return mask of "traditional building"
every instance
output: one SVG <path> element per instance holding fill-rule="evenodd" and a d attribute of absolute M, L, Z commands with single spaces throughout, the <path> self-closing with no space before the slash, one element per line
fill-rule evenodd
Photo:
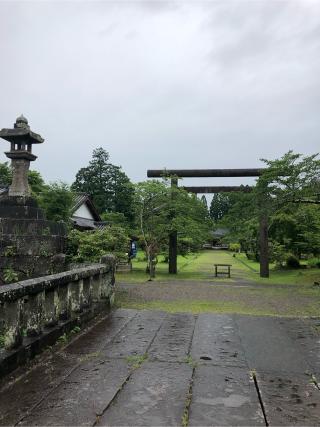
<path fill-rule="evenodd" d="M 102 228 L 105 224 L 102 220 L 93 203 L 89 195 L 84 193 L 79 193 L 75 195 L 74 202 L 72 209 L 71 221 L 74 227 L 80 230 L 93 230 L 98 228 Z"/>

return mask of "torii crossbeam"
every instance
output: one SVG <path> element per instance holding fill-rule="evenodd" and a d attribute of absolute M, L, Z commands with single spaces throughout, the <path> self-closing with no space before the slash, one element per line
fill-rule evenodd
<path fill-rule="evenodd" d="M 148 170 L 147 173 L 147 178 L 176 177 L 171 180 L 171 185 L 173 186 L 178 184 L 178 178 L 227 177 L 259 177 L 265 169 L 261 168 L 249 169 L 196 169 Z M 260 219 L 260 227 L 259 231 L 260 237 L 260 277 L 269 277 L 268 234 L 268 223 L 266 215 L 262 215 Z M 207 193 L 231 192 L 237 191 L 248 192 L 252 191 L 250 186 L 212 186 L 190 187 L 183 187 L 186 191 L 198 194 Z M 169 274 L 177 274 L 177 232 L 172 232 L 169 237 Z"/>

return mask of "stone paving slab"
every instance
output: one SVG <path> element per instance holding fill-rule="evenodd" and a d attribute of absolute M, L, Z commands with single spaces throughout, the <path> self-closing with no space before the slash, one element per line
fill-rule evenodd
<path fill-rule="evenodd" d="M 106 344 L 102 350 L 102 354 L 106 357 L 111 358 L 115 358 L 142 355 L 147 351 L 166 316 L 166 313 L 157 311 L 140 311 L 126 327 L 118 333 L 112 341 L 112 345 Z"/>
<path fill-rule="evenodd" d="M 320 372 L 320 341 L 319 337 L 320 323 L 320 319 L 311 319 L 307 318 L 299 319 L 286 319 L 284 318 L 279 320 L 280 326 L 299 348 L 303 355 L 304 360 L 308 364 L 310 372 Z"/>
<path fill-rule="evenodd" d="M 176 361 L 185 361 L 187 356 L 188 356 L 195 325 L 195 316 L 191 314 L 181 313 L 177 314 L 169 314 L 164 320 L 149 350 L 148 349 L 149 360 Z"/>
<path fill-rule="evenodd" d="M 268 422 L 270 426 L 320 426 L 320 392 L 313 383 L 310 382 L 310 376 L 296 373 L 292 374 L 276 374 L 257 372 L 257 378 Z"/>
<path fill-rule="evenodd" d="M 66 380 L 62 382 L 58 388 L 46 399 L 28 416 L 19 425 L 31 426 L 40 425 L 53 426 L 58 425 L 69 426 L 92 426 L 110 403 L 127 378 L 129 374 L 127 363 L 122 360 L 99 360 L 91 360 L 83 364 L 73 372 Z"/>
<path fill-rule="evenodd" d="M 117 310 L 112 316 L 108 316 L 93 326 L 85 336 L 85 345 L 84 345 L 82 335 L 66 348 L 66 353 L 80 355 L 94 353 L 99 351 L 113 339 L 138 313 L 136 310 Z"/>
<path fill-rule="evenodd" d="M 195 370 L 192 392 L 192 399 L 189 414 L 189 426 L 256 426 L 265 425 L 265 422 L 254 383 L 250 378 L 249 372 L 242 368 L 236 367 L 206 366 L 198 366 Z"/>
<path fill-rule="evenodd" d="M 236 321 L 238 325 L 242 345 L 245 351 L 246 356 L 250 369 L 260 370 L 266 372 L 294 372 L 303 373 L 309 370 L 309 367 L 302 350 L 297 342 L 290 338 L 288 331 L 290 324 L 285 328 L 280 324 L 282 318 L 247 316 L 237 316 Z"/>
<path fill-rule="evenodd" d="M 247 368 L 247 364 L 244 351 L 242 347 L 238 331 L 238 329 L 233 317 L 229 315 L 200 314 L 197 320 L 194 333 L 191 350 L 191 355 L 193 359 L 199 361 L 204 360 L 208 363 L 218 364 L 224 366 L 239 366 Z"/>
<path fill-rule="evenodd" d="M 192 376 L 192 369 L 188 364 L 157 362 L 147 362 L 139 369 L 135 371 L 121 392 L 99 420 L 98 425 L 119 426 L 176 426 L 181 425 L 182 419 L 184 413 L 189 386 Z"/>
<path fill-rule="evenodd" d="M 171 314 L 155 311 L 115 310 L 108 318 L 98 322 L 64 348 L 50 357 L 43 355 L 35 367 L 0 390 L 0 425 L 15 425 L 20 419 L 24 425 L 93 425 L 97 422 L 101 425 L 181 425 L 182 419 L 193 426 L 208 425 L 263 425 L 262 409 L 265 408 L 269 425 L 320 425 L 320 390 L 311 382 L 313 373 L 319 381 L 319 335 L 316 321 L 312 319 L 290 319 L 228 315 L 204 314 L 197 316 L 190 314 Z M 250 379 L 251 369 L 256 369 L 257 388 Z M 263 406 L 258 398 L 260 390 Z"/>
<path fill-rule="evenodd" d="M 13 425 L 19 421 L 24 415 L 47 395 L 68 375 L 69 375 L 76 366 L 76 362 L 74 358 L 66 358 L 59 354 L 56 354 L 35 367 L 29 371 L 11 386 L 4 387 L 0 392 L 0 425 Z"/>

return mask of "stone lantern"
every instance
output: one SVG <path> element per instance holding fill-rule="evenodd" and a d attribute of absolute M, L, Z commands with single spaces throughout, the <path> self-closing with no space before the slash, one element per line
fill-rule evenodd
<path fill-rule="evenodd" d="M 13 129 L 4 128 L 0 132 L 0 137 L 10 142 L 11 144 L 11 151 L 5 152 L 6 156 L 12 160 L 12 171 L 13 169 L 12 183 L 9 189 L 8 196 L 30 196 L 30 189 L 28 183 L 28 173 L 30 162 L 36 160 L 37 156 L 32 153 L 32 145 L 35 144 L 43 143 L 44 139 L 39 135 L 31 131 L 26 118 L 22 115 L 17 118 Z"/>
<path fill-rule="evenodd" d="M 58 223 L 46 219 L 44 211 L 38 205 L 37 201 L 32 195 L 28 183 L 28 173 L 30 162 L 38 158 L 32 152 L 33 144 L 43 143 L 44 139 L 39 135 L 31 131 L 26 118 L 21 115 L 16 121 L 13 128 L 0 130 L 0 137 L 11 143 L 11 150 L 4 153 L 12 162 L 12 181 L 8 191 L 1 191 L 0 197 L 0 284 L 41 276 L 65 270 L 65 262 L 66 224 Z"/>

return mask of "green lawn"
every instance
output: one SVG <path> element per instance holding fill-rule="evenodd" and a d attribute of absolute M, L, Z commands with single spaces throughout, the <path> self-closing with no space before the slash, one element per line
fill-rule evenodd
<path fill-rule="evenodd" d="M 320 269 L 277 270 L 273 264 L 270 265 L 270 277 L 266 279 L 259 276 L 259 264 L 253 261 L 247 260 L 245 254 L 233 254 L 227 251 L 217 251 L 208 250 L 195 254 L 191 254 L 186 257 L 178 256 L 178 275 L 168 275 L 168 264 L 163 262 L 163 257 L 159 256 L 159 261 L 156 267 L 156 277 L 154 281 L 174 281 L 178 280 L 185 281 L 189 280 L 194 281 L 212 281 L 213 279 L 220 282 L 240 282 L 245 281 L 263 284 L 268 284 L 307 285 L 320 280 Z M 133 262 L 133 272 L 117 273 L 117 280 L 121 282 L 134 283 L 142 283 L 148 280 L 148 276 L 145 272 L 146 267 L 146 263 L 143 259 L 144 255 L 140 252 L 137 258 Z M 213 264 L 218 263 L 232 264 L 231 278 L 222 277 L 214 278 L 214 271 Z"/>
<path fill-rule="evenodd" d="M 117 273 L 116 278 L 117 284 L 116 303 L 119 307 L 141 309 L 157 309 L 172 312 L 183 312 L 200 313 L 204 312 L 227 313 L 234 313 L 252 315 L 303 316 L 320 316 L 320 287 L 313 286 L 314 281 L 320 281 L 320 269 L 282 270 L 276 270 L 272 264 L 270 279 L 263 279 L 259 277 L 259 264 L 246 259 L 245 255 L 241 254 L 234 255 L 226 251 L 219 251 L 207 250 L 195 255 L 178 258 L 178 275 L 168 275 L 168 264 L 164 263 L 160 256 L 156 277 L 152 282 L 148 282 L 148 276 L 145 272 L 146 264 L 141 253 L 133 263 L 133 271 L 126 273 Z M 213 263 L 225 263 L 232 264 L 231 278 L 221 277 L 215 278 Z"/>

